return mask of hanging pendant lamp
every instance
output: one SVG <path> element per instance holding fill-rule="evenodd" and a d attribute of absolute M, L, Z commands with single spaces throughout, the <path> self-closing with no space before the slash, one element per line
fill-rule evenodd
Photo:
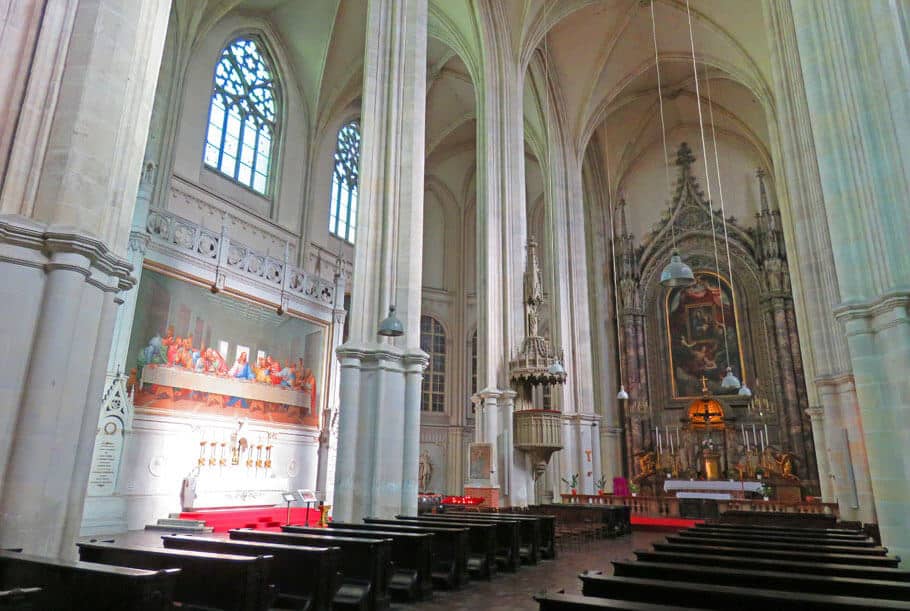
<path fill-rule="evenodd" d="M 726 370 L 726 374 L 721 383 L 722 390 L 730 391 L 740 389 L 741 385 L 740 380 L 732 373 L 732 368 L 728 366 Z"/>
<path fill-rule="evenodd" d="M 660 284 L 665 287 L 671 288 L 691 286 L 696 282 L 691 268 L 683 262 L 676 245 L 675 222 L 673 216 L 672 199 L 668 203 L 669 208 L 673 249 L 669 263 L 663 268 L 660 279 Z M 653 0 L 651 0 L 650 10 L 655 67 L 657 82 L 657 87 L 665 170 L 666 188 L 670 193 L 669 164 L 669 158 L 667 150 L 666 131 L 662 93 L 662 84 L 659 63 L 659 58 Z"/>
<path fill-rule="evenodd" d="M 622 384 L 621 384 L 619 392 L 617 394 L 617 399 L 620 400 L 627 400 L 629 399 L 629 395 Z"/>
<path fill-rule="evenodd" d="M 674 249 L 672 253 L 670 261 L 664 268 L 661 273 L 660 282 L 662 286 L 670 288 L 692 286 L 695 282 L 695 278 L 692 269 L 686 264 L 682 260 L 678 250 Z"/>
<path fill-rule="evenodd" d="M 747 398 L 752 396 L 752 391 L 743 380 L 743 383 L 738 392 L 738 395 L 743 397 L 747 397 Z"/>
<path fill-rule="evenodd" d="M 395 315 L 395 311 L 396 309 L 394 305 L 389 306 L 388 316 L 380 322 L 378 333 L 379 335 L 387 337 L 399 337 L 404 335 L 404 330 L 403 325 L 399 319 Z"/>

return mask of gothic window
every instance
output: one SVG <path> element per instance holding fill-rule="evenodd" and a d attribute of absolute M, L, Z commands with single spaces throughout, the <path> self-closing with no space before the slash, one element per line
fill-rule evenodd
<path fill-rule="evenodd" d="M 277 117 L 276 88 L 268 61 L 261 50 L 261 44 L 251 37 L 240 37 L 231 42 L 223 51 L 215 69 L 213 93 L 211 99 L 204 157 L 204 164 L 260 194 L 267 194 Z"/>
<path fill-rule="evenodd" d="M 421 319 L 421 334 L 420 341 L 421 349 L 429 355 L 429 362 L 423 376 L 421 411 L 444 413 L 446 353 L 446 338 L 444 329 L 440 322 L 431 316 L 423 315 Z"/>
<path fill-rule="evenodd" d="M 342 126 L 338 133 L 334 158 L 334 166 L 330 206 L 330 218 L 329 229 L 332 234 L 351 243 L 355 242 L 357 213 L 360 148 L 360 129 L 358 121 L 351 121 Z"/>

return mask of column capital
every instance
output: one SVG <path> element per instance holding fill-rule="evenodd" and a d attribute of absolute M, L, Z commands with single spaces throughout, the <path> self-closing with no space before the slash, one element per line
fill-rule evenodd
<path fill-rule="evenodd" d="M 804 410 L 813 422 L 822 422 L 824 419 L 824 408 L 820 406 L 813 406 Z"/>

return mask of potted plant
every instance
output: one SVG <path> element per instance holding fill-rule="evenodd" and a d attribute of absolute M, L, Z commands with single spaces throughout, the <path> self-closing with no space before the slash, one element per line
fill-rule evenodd
<path fill-rule="evenodd" d="M 604 495 L 604 490 L 607 479 L 606 477 L 602 477 L 594 482 L 597 489 L 597 493 L 600 497 Z"/>
<path fill-rule="evenodd" d="M 767 484 L 764 484 L 761 489 L 762 496 L 764 501 L 769 501 L 769 500 L 773 493 L 773 488 Z"/>
<path fill-rule="evenodd" d="M 632 496 L 635 497 L 639 491 L 639 486 L 635 483 L 634 482 L 629 484 L 629 490 Z"/>
<path fill-rule="evenodd" d="M 569 486 L 571 493 L 573 496 L 577 495 L 578 474 L 576 473 L 571 475 L 571 479 L 561 478 L 562 482 Z"/>
<path fill-rule="evenodd" d="M 758 480 L 762 480 L 763 475 L 764 471 L 761 467 L 757 468 L 755 472 L 756 478 Z"/>

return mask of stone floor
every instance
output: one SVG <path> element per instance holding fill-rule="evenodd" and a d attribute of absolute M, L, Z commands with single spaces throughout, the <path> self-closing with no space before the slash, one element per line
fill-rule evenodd
<path fill-rule="evenodd" d="M 629 535 L 615 539 L 591 541 L 575 549 L 560 550 L 557 560 L 544 561 L 535 566 L 524 566 L 516 573 L 500 573 L 489 581 L 472 581 L 459 591 L 435 591 L 432 600 L 413 604 L 394 603 L 392 609 L 398 611 L 462 611 L 469 610 L 504 611 L 537 610 L 538 606 L 531 597 L 538 592 L 564 590 L 568 593 L 580 594 L 580 584 L 577 574 L 587 569 L 604 570 L 607 574 L 611 574 L 610 560 L 630 558 L 634 549 L 649 548 L 652 542 L 663 540 L 667 533 L 654 531 L 636 531 Z M 114 539 L 127 545 L 141 545 L 160 546 L 161 532 L 137 531 L 108 537 L 85 537 L 81 540 L 102 539 Z"/>
<path fill-rule="evenodd" d="M 579 549 L 560 551 L 557 560 L 544 561 L 535 566 L 524 566 L 516 573 L 500 573 L 490 581 L 472 581 L 464 588 L 455 592 L 435 591 L 432 600 L 415 604 L 394 604 L 392 608 L 401 611 L 456 611 L 469 610 L 502 611 L 537 610 L 538 606 L 531 597 L 538 592 L 564 590 L 568 593 L 580 594 L 581 583 L 577 576 L 581 571 L 590 569 L 603 570 L 608 574 L 612 574 L 610 560 L 630 558 L 634 549 L 649 548 L 652 542 L 663 540 L 667 533 L 651 531 L 636 531 L 631 535 L 609 540 L 598 540 L 590 542 Z"/>

